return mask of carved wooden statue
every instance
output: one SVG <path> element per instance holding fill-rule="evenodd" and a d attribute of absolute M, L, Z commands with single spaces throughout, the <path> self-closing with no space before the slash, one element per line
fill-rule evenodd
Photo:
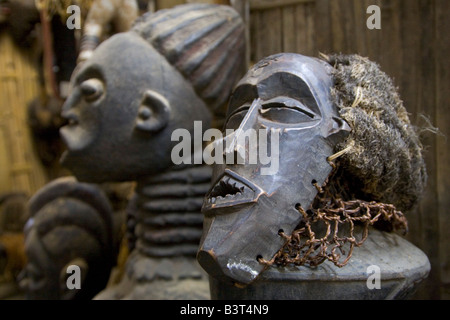
<path fill-rule="evenodd" d="M 29 203 L 30 218 L 25 227 L 25 249 L 28 261 L 26 267 L 22 272 L 20 283 L 25 292 L 27 299 L 45 299 L 58 300 L 91 299 L 107 285 L 111 269 L 114 265 L 117 250 L 113 234 L 113 213 L 108 199 L 98 186 L 90 184 L 77 182 L 72 176 L 55 180 L 37 192 L 32 198 Z"/>
<path fill-rule="evenodd" d="M 175 165 L 171 157 L 172 148 L 178 143 L 171 138 L 174 130 L 182 128 L 193 134 L 194 121 L 201 121 L 204 129 L 209 128 L 213 117 L 220 113 L 235 83 L 242 74 L 244 55 L 244 29 L 240 17 L 231 7 L 205 4 L 188 4 L 144 15 L 138 19 L 131 31 L 113 36 L 101 44 L 73 76 L 73 92 L 64 105 L 62 115 L 70 123 L 60 130 L 68 149 L 62 159 L 63 164 L 73 172 L 80 181 L 96 182 L 137 180 L 136 195 L 132 203 L 136 211 L 135 248 L 128 259 L 125 278 L 117 287 L 99 294 L 98 298 L 163 299 L 184 299 L 209 298 L 208 282 L 195 259 L 202 230 L 202 216 L 200 210 L 203 198 L 209 187 L 211 172 L 209 167 L 202 165 Z"/>
<path fill-rule="evenodd" d="M 213 299 L 310 299 L 347 297 L 354 298 L 397 298 L 406 296 L 429 272 L 429 261 L 423 253 L 405 240 L 373 230 L 371 225 L 385 230 L 408 229 L 403 212 L 411 208 L 417 201 L 425 185 L 426 173 L 419 140 L 391 81 L 374 63 L 358 56 L 334 56 L 318 59 L 295 54 L 284 53 L 265 58 L 252 67 L 236 86 L 230 99 L 225 127 L 227 135 L 223 140 L 225 164 L 215 164 L 213 174 L 214 183 L 204 200 L 203 212 L 205 216 L 204 232 L 198 254 L 198 261 L 211 276 Z M 364 274 L 370 263 L 383 265 L 381 278 L 394 281 L 375 293 L 366 288 Z M 272 161 L 250 161 L 252 154 L 261 156 L 261 148 Z M 251 133 L 256 131 L 255 140 L 241 138 Z M 351 263 L 350 272 L 344 266 Z M 384 253 L 379 246 L 388 248 Z"/>

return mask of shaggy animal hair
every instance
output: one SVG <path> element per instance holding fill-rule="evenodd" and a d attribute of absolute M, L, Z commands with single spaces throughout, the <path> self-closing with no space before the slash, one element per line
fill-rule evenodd
<path fill-rule="evenodd" d="M 346 140 L 336 146 L 336 151 L 347 150 L 339 160 L 339 169 L 334 180 L 335 189 L 349 197 L 355 197 L 366 200 L 394 204 L 399 210 L 404 211 L 411 209 L 417 201 L 423 191 L 427 178 L 425 164 L 422 155 L 422 146 L 415 128 L 411 123 L 392 79 L 380 69 L 379 65 L 363 57 L 356 55 L 344 55 L 340 54 L 325 57 L 328 63 L 334 67 L 332 73 L 335 83 L 332 94 L 341 116 L 350 126 L 352 130 Z M 355 190 L 361 190 L 360 194 L 349 196 Z"/>

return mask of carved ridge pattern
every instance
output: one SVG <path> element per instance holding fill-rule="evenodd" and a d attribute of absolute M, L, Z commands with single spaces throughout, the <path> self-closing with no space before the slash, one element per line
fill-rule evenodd
<path fill-rule="evenodd" d="M 211 168 L 207 166 L 186 167 L 180 170 L 172 170 L 151 178 L 142 183 L 138 183 L 136 191 L 137 197 L 137 247 L 140 253 L 152 257 L 196 256 L 199 241 L 202 234 L 203 218 L 201 211 L 204 195 L 208 192 L 211 178 Z"/>

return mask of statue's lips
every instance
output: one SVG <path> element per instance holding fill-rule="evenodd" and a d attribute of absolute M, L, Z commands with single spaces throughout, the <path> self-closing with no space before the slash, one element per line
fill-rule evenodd
<path fill-rule="evenodd" d="M 63 119 L 67 120 L 67 125 L 66 125 L 61 128 L 68 128 L 77 126 L 79 124 L 79 120 L 77 116 L 75 114 L 69 113 L 63 113 L 62 116 Z"/>
<path fill-rule="evenodd" d="M 63 142 L 66 146 L 68 151 L 75 151 L 79 148 L 77 147 L 80 143 L 82 144 L 84 142 L 82 125 L 81 127 L 78 116 L 72 113 L 62 113 L 62 118 L 66 120 L 66 124 L 60 128 L 60 136 Z"/>
<path fill-rule="evenodd" d="M 212 187 L 206 196 L 203 203 L 202 212 L 206 215 L 214 215 L 219 213 L 214 209 L 222 209 L 222 213 L 230 213 L 230 211 L 239 210 L 243 206 L 250 205 L 257 202 L 258 198 L 263 192 L 261 189 L 252 183 L 229 169 L 225 169 L 224 173 Z"/>

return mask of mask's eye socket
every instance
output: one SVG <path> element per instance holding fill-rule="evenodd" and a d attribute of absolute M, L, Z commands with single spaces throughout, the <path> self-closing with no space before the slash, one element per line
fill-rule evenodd
<path fill-rule="evenodd" d="M 92 102 L 96 100 L 102 96 L 104 92 L 104 85 L 102 81 L 98 79 L 93 78 L 83 81 L 80 86 L 81 92 L 87 102 Z"/>
<path fill-rule="evenodd" d="M 239 127 L 249 109 L 250 104 L 245 104 L 234 112 L 229 116 L 226 122 L 225 128 L 228 129 L 235 129 Z"/>
<path fill-rule="evenodd" d="M 312 111 L 302 103 L 299 101 L 291 98 L 283 97 L 278 97 L 264 102 L 260 110 L 260 114 L 264 119 L 278 123 L 293 124 L 308 122 L 318 120 L 319 117 Z"/>

